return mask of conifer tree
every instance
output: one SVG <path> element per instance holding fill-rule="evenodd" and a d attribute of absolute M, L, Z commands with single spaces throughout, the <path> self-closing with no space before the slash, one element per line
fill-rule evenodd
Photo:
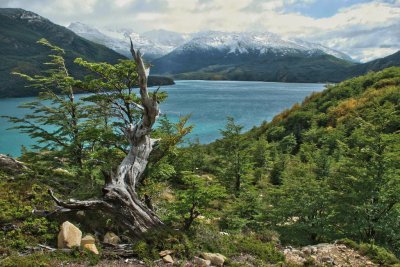
<path fill-rule="evenodd" d="M 85 108 L 82 102 L 76 99 L 75 92 L 79 85 L 79 81 L 75 80 L 68 72 L 64 59 L 65 51 L 59 47 L 53 45 L 45 39 L 40 39 L 38 43 L 47 47 L 51 50 L 50 61 L 45 64 L 51 67 L 43 74 L 31 76 L 26 74 L 14 72 L 13 74 L 17 75 L 25 79 L 40 92 L 36 100 L 22 105 L 21 107 L 31 110 L 31 113 L 21 118 L 13 117 L 8 117 L 10 121 L 17 124 L 16 128 L 29 135 L 36 140 L 38 144 L 33 147 L 39 151 L 44 151 L 51 152 L 48 158 L 53 159 L 57 156 L 68 159 L 71 165 L 82 168 L 85 156 L 84 145 L 85 140 L 82 134 L 85 127 L 84 120 L 86 116 Z"/>

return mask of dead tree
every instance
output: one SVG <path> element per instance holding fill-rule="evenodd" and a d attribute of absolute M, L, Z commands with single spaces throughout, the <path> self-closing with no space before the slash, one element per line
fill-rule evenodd
<path fill-rule="evenodd" d="M 142 111 L 142 116 L 140 121 L 135 125 L 131 124 L 126 126 L 123 130 L 126 137 L 130 145 L 130 150 L 119 166 L 116 172 L 106 175 L 103 190 L 103 197 L 97 200 L 77 201 L 71 201 L 67 202 L 60 200 L 54 196 L 53 192 L 49 189 L 49 193 L 56 203 L 63 208 L 75 210 L 97 210 L 112 215 L 117 223 L 125 229 L 130 231 L 132 235 L 139 236 L 144 232 L 152 228 L 158 227 L 164 225 L 161 221 L 151 209 L 141 201 L 136 191 L 136 189 L 147 165 L 149 156 L 155 142 L 150 136 L 152 128 L 159 114 L 159 107 L 156 93 L 150 96 L 147 89 L 147 74 L 140 51 L 135 51 L 131 41 L 131 52 L 136 65 L 138 76 L 138 84 L 140 89 L 141 105 L 137 108 Z"/>

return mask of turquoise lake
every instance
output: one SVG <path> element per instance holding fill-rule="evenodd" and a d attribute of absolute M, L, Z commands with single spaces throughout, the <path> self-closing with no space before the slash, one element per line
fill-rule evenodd
<path fill-rule="evenodd" d="M 172 86 L 165 86 L 160 89 L 168 93 L 168 99 L 161 106 L 161 112 L 168 115 L 168 117 L 174 120 L 183 115 L 191 114 L 190 123 L 195 125 L 193 132 L 187 137 L 191 139 L 199 139 L 201 143 L 207 143 L 215 140 L 220 137 L 219 129 L 223 128 L 226 122 L 226 117 L 231 116 L 235 118 L 236 122 L 243 125 L 245 130 L 259 125 L 264 121 L 270 121 L 275 115 L 296 103 L 300 103 L 307 96 L 314 92 L 321 91 L 325 88 L 324 84 L 254 82 L 230 81 L 207 81 L 187 80 L 185 81 L 178 81 Z M 22 145 L 30 147 L 34 142 L 28 135 L 22 134 L 15 130 L 6 130 L 13 126 L 5 118 L 0 118 L 0 153 L 18 156 Z M 17 107 L 22 103 L 32 101 L 32 97 L 25 98 L 14 98 L 0 99 L 0 115 L 19 116 L 26 114 L 30 111 Z"/>

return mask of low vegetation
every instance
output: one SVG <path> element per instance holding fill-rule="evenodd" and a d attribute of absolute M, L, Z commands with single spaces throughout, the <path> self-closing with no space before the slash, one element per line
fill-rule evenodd
<path fill-rule="evenodd" d="M 134 255 L 150 264 L 158 258 L 161 250 L 174 250 L 174 259 L 191 259 L 203 252 L 220 253 L 227 257 L 226 264 L 230 266 L 242 266 L 246 263 L 258 266 L 284 262 L 285 258 L 281 251 L 284 246 L 302 246 L 339 240 L 347 246 L 359 251 L 379 264 L 388 266 L 399 262 L 400 250 L 399 218 L 400 214 L 400 68 L 389 68 L 382 71 L 351 79 L 336 85 L 329 85 L 325 91 L 311 95 L 303 102 L 278 115 L 270 122 L 243 134 L 242 127 L 229 117 L 226 127 L 221 130 L 221 139 L 208 145 L 188 142 L 181 146 L 192 126 L 185 125 L 191 120 L 187 117 L 174 124 L 165 117 L 161 118 L 159 126 L 151 135 L 162 139 L 152 154 L 138 194 L 165 224 L 164 228 L 149 231 L 140 239 L 132 240 L 128 234 L 124 240 L 131 243 Z M 126 234 L 112 216 L 91 211 L 85 212 L 85 216 L 77 216 L 76 212 L 63 215 L 54 213 L 41 217 L 31 211 L 51 211 L 55 209 L 47 193 L 48 188 L 55 189 L 58 196 L 82 198 L 100 196 L 104 170 L 114 169 L 125 155 L 127 146 L 111 113 L 98 109 L 95 114 L 90 103 L 107 105 L 107 97 L 117 97 L 129 103 L 137 101 L 136 95 L 110 88 L 112 80 L 103 80 L 91 77 L 83 81 L 68 79 L 64 81 L 89 88 L 107 87 L 113 94 L 89 98 L 86 103 L 59 102 L 63 108 L 76 107 L 75 125 L 64 132 L 50 132 L 46 135 L 38 135 L 41 129 L 28 127 L 30 134 L 43 142 L 35 151 L 24 150 L 20 159 L 30 168 L 21 174 L 1 173 L 0 212 L 0 258 L 0 266 L 25 266 L 27 261 L 36 261 L 44 266 L 51 264 L 56 256 L 58 262 L 81 260 L 94 264 L 97 259 L 78 250 L 68 254 L 68 259 L 63 258 L 64 254 L 17 256 L 29 247 L 39 244 L 55 246 L 58 227 L 64 215 L 87 233 L 99 232 L 99 238 L 107 231 L 113 231 L 123 238 Z M 118 65 L 95 64 L 77 60 L 82 66 L 99 71 L 109 69 L 121 74 L 129 68 L 123 62 Z M 42 118 L 53 119 L 54 111 L 48 109 Z M 60 120 L 50 120 L 50 124 L 57 128 Z M 248 255 L 246 262 L 240 262 L 239 255 Z M 65 145 L 55 143 L 57 135 Z M 33 118 L 24 118 L 21 124 Z"/>

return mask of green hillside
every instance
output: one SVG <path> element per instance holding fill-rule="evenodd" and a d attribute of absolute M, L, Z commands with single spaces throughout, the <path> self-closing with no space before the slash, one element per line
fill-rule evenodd
<path fill-rule="evenodd" d="M 250 156 L 258 158 L 257 151 L 264 151 L 264 160 L 247 172 L 248 182 L 253 183 L 255 178 L 258 191 L 266 197 L 260 199 L 262 208 L 256 208 L 252 211 L 263 219 L 254 219 L 266 222 L 281 234 L 281 239 L 284 243 L 295 244 L 303 244 L 327 242 L 342 238 L 348 238 L 361 242 L 372 242 L 384 246 L 400 255 L 400 235 L 398 231 L 398 218 L 400 211 L 400 68 L 392 67 L 379 72 L 372 73 L 345 81 L 334 86 L 330 86 L 321 93 L 316 93 L 305 99 L 302 104 L 298 104 L 276 116 L 272 121 L 255 128 L 242 136 L 243 149 L 247 148 Z M 211 145 L 211 151 L 217 151 L 218 142 Z"/>
<path fill-rule="evenodd" d="M 100 261 L 114 259 L 121 249 L 110 251 L 110 246 L 96 241 L 102 253 L 97 256 L 77 247 L 70 252 L 28 252 L 28 256 L 21 256 L 30 248 L 43 244 L 55 247 L 60 223 L 68 219 L 86 233 L 94 233 L 99 241 L 109 230 L 121 236 L 128 245 L 122 252 L 145 261 L 144 266 L 150 266 L 160 259 L 160 254 L 171 253 L 175 262 L 193 262 L 205 252 L 221 254 L 223 266 L 295 266 L 285 254 L 289 250 L 301 258 L 304 266 L 327 266 L 326 253 L 320 251 L 331 246 L 336 252 L 336 261 L 350 249 L 351 257 L 345 258 L 344 266 L 395 266 L 399 264 L 400 248 L 400 127 L 400 68 L 392 67 L 378 72 L 373 72 L 329 86 L 322 92 L 313 94 L 300 103 L 279 114 L 271 121 L 244 133 L 242 127 L 229 118 L 219 140 L 208 145 L 201 145 L 195 142 L 185 146 L 179 146 L 192 127 L 185 125 L 188 116 L 173 124 L 164 115 L 159 120 L 160 126 L 151 133 L 153 138 L 160 138 L 152 152 L 137 195 L 165 224 L 159 229 L 151 228 L 140 236 L 132 236 L 118 221 L 117 210 L 89 209 L 83 213 L 74 211 L 60 214 L 47 193 L 51 188 L 60 199 L 101 199 L 108 190 L 102 186 L 110 179 L 112 171 L 126 155 L 123 133 L 114 130 L 121 126 L 118 113 L 110 112 L 104 100 L 122 97 L 128 104 L 139 99 L 123 94 L 95 94 L 85 100 L 91 105 L 74 104 L 74 117 L 64 122 L 66 101 L 52 94 L 47 95 L 62 102 L 54 110 L 40 105 L 40 101 L 24 106 L 35 110 L 44 110 L 48 113 L 26 116 L 22 130 L 29 129 L 31 136 L 40 138 L 40 151 L 23 151 L 20 163 L 0 155 L 0 184 L 5 190 L 0 191 L 0 247 L 0 265 L 9 266 L 56 265 L 75 262 L 95 264 Z M 80 62 L 90 70 L 102 73 L 113 71 L 126 76 L 114 66 Z M 112 78 L 105 83 L 95 78 L 87 82 L 96 88 L 100 83 L 112 92 L 118 91 L 120 80 Z M 49 133 L 34 125 L 56 125 L 62 130 Z M 69 137 L 71 132 L 79 136 L 73 142 Z M 74 207 L 76 201 L 70 201 L 68 207 Z"/>
<path fill-rule="evenodd" d="M 25 81 L 10 74 L 14 71 L 32 74 L 36 74 L 47 68 L 42 63 L 48 61 L 47 55 L 48 51 L 39 44 L 35 43 L 41 38 L 45 38 L 66 50 L 66 62 L 72 74 L 82 78 L 82 70 L 77 67 L 72 61 L 77 57 L 81 57 L 91 61 L 102 61 L 114 63 L 125 57 L 105 47 L 83 39 L 64 27 L 57 25 L 42 17 L 34 13 L 20 9 L 14 9 L 2 8 L 0 11 L 0 56 L 2 62 L 0 72 L 0 97 L 7 97 L 28 96 L 38 94 L 32 88 L 23 88 L 26 84 Z"/>
<path fill-rule="evenodd" d="M 332 82 L 336 83 L 350 78 L 368 73 L 370 71 L 378 71 L 388 67 L 396 66 L 400 66 L 400 51 L 392 55 L 365 63 L 356 63 L 336 58 L 330 55 L 315 55 L 311 56 L 302 54 L 284 55 L 279 56 L 273 55 L 261 56 L 253 54 L 238 56 L 231 55 L 229 56 L 205 52 L 191 53 L 171 53 L 159 59 L 153 61 L 155 72 L 173 77 L 177 79 L 229 80 L 252 81 L 287 82 L 318 82 L 322 83 L 327 82 Z"/>
<path fill-rule="evenodd" d="M 260 60 L 256 58 L 252 61 L 244 63 L 238 63 L 230 65 L 212 65 L 198 70 L 194 72 L 186 72 L 173 75 L 176 79 L 193 79 L 216 80 L 230 80 L 253 81 L 288 82 L 334 82 L 341 81 L 347 73 L 349 67 L 357 64 L 328 55 L 323 55 L 310 57 L 298 55 L 296 56 L 272 57 L 268 59 Z"/>
<path fill-rule="evenodd" d="M 1 59 L 0 70 L 0 97 L 10 97 L 29 96 L 38 95 L 34 88 L 26 88 L 26 82 L 22 79 L 11 74 L 11 72 L 20 72 L 30 74 L 30 75 L 39 73 L 47 68 L 43 63 L 48 61 L 48 50 L 36 42 L 40 39 L 44 38 L 65 50 L 67 66 L 73 76 L 81 79 L 86 72 L 72 61 L 76 58 L 80 57 L 93 62 L 100 62 L 117 63 L 119 59 L 125 59 L 127 58 L 102 45 L 97 44 L 80 37 L 66 28 L 55 24 L 48 20 L 32 12 L 21 9 L 5 8 L 0 8 L 0 55 Z M 163 77 L 152 77 L 149 81 L 149 85 L 166 85 L 173 84 L 172 79 Z"/>

